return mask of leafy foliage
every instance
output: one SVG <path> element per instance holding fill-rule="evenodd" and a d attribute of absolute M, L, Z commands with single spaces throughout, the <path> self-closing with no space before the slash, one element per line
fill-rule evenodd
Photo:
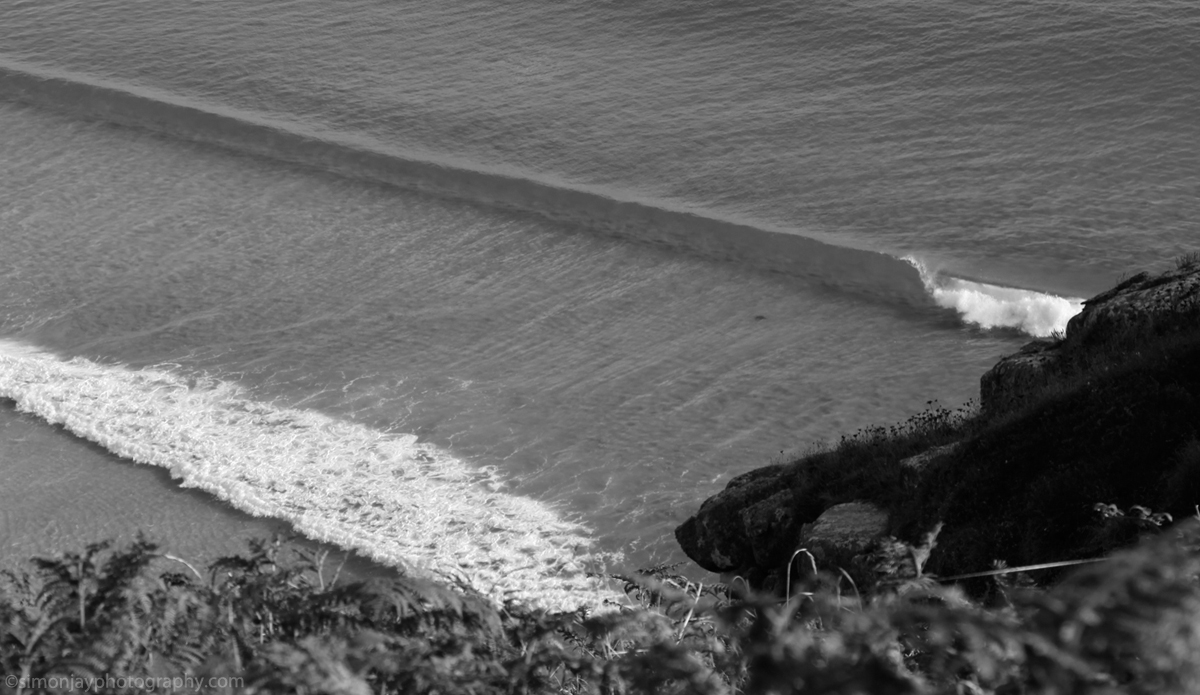
<path fill-rule="evenodd" d="M 549 615 L 514 604 L 499 607 L 465 590 L 407 578 L 390 581 L 343 581 L 338 571 L 331 578 L 323 560 L 276 541 L 254 543 L 246 555 L 219 560 L 205 579 L 177 572 L 144 538 L 118 550 L 101 543 L 51 559 L 36 559 L 32 573 L 8 576 L 0 600 L 0 669 L 26 679 L 53 676 L 240 676 L 240 691 L 259 693 L 873 693 L 1186 693 L 1200 688 L 1200 670 L 1192 657 L 1200 645 L 1200 524 L 1190 522 L 1077 573 L 1050 591 L 1006 588 L 1007 604 L 990 610 L 924 577 L 865 596 L 845 592 L 841 576 L 823 571 L 805 576 L 788 599 L 732 593 L 727 587 L 695 585 L 664 566 L 622 578 L 632 605 Z"/>

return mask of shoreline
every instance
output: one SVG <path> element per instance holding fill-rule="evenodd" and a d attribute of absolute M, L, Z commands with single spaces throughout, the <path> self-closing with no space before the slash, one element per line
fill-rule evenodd
<path fill-rule="evenodd" d="M 587 529 L 567 520 L 543 503 L 489 489 L 487 475 L 409 435 L 390 435 L 314 412 L 284 408 L 248 399 L 234 383 L 191 379 L 155 369 L 134 370 L 77 359 L 68 361 L 22 343 L 5 343 L 0 354 L 0 390 L 15 406 L 98 446 L 118 459 L 168 469 L 155 481 L 158 489 L 196 487 L 248 515 L 273 519 L 314 541 L 358 552 L 383 566 L 395 566 L 408 575 L 466 584 L 498 603 L 513 599 L 554 610 L 598 605 L 620 596 L 588 573 L 599 569 Z M 130 526 L 153 528 L 157 525 L 135 516 Z M 160 514 L 156 521 L 171 526 Z"/>
<path fill-rule="evenodd" d="M 249 540 L 282 536 L 290 544 L 312 552 L 330 551 L 330 563 L 341 563 L 345 557 L 345 571 L 361 578 L 397 576 L 400 571 L 355 552 L 315 541 L 299 533 L 286 521 L 270 517 L 254 517 L 202 491 L 183 487 L 165 469 L 126 460 L 71 432 L 31 414 L 19 412 L 12 398 L 0 398 L 0 510 L 0 569 L 25 569 L 32 557 L 79 550 L 88 544 L 110 539 L 118 544 L 132 542 L 141 531 L 165 553 L 173 554 L 200 568 L 221 557 L 245 553 Z"/>

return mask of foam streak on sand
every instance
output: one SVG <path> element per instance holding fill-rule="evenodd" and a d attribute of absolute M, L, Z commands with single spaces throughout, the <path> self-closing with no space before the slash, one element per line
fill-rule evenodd
<path fill-rule="evenodd" d="M 200 488 L 251 514 L 285 519 L 306 536 L 360 551 L 375 560 L 421 573 L 461 578 L 495 600 L 515 599 L 551 609 L 600 604 L 610 594 L 581 568 L 590 542 L 584 528 L 564 520 L 546 504 L 488 489 L 489 476 L 409 435 L 392 435 L 309 411 L 283 408 L 247 399 L 237 386 L 222 381 L 187 379 L 168 371 L 103 365 L 77 358 L 68 361 L 17 343 L 0 340 L 0 395 L 14 400 L 22 411 L 31 412 L 132 461 L 165 467 L 186 487 Z"/>
<path fill-rule="evenodd" d="M 927 291 L 938 306 L 956 311 L 963 321 L 985 329 L 998 328 L 1013 328 L 1035 337 L 1044 338 L 1056 332 L 1065 332 L 1068 321 L 1083 309 L 1083 299 L 1067 298 L 1031 290 L 1005 287 L 948 276 L 943 277 L 931 272 L 919 261 L 911 257 L 904 257 L 906 261 L 918 269 Z"/>

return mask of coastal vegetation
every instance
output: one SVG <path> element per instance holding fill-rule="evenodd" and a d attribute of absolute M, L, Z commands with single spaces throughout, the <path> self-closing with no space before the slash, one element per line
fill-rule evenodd
<path fill-rule="evenodd" d="M 315 557 L 278 542 L 254 544 L 247 554 L 214 562 L 207 575 L 160 555 L 145 539 L 117 549 L 98 543 L 78 552 L 36 560 L 32 572 L 9 575 L 0 602 L 0 664 L 7 693 L 60 691 L 67 682 L 92 692 L 188 691 L 272 693 L 872 693 L 1188 693 L 1200 688 L 1200 666 L 1193 657 L 1200 645 L 1200 523 L 1189 522 L 1073 574 L 1051 589 L 1021 588 L 1001 577 L 993 581 L 1000 599 L 988 607 L 927 576 L 863 594 L 831 567 L 800 578 L 787 597 L 731 594 L 727 587 L 693 586 L 663 567 L 626 580 L 633 605 L 562 613 L 533 611 L 516 604 L 499 606 L 470 591 L 411 579 L 350 581 Z"/>

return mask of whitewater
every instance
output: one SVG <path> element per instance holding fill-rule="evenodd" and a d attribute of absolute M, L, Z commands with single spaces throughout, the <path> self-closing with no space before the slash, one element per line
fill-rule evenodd
<path fill-rule="evenodd" d="M 132 461 L 166 468 L 184 487 L 197 487 L 251 514 L 285 519 L 310 538 L 359 551 L 374 560 L 444 580 L 459 580 L 499 602 L 513 600 L 549 608 L 572 608 L 583 602 L 597 606 L 617 596 L 585 573 L 589 540 L 550 508 L 529 499 L 496 493 L 486 470 L 471 468 L 410 436 L 391 436 L 307 411 L 276 408 L 246 399 L 235 386 L 201 378 L 184 379 L 166 370 L 107 368 L 81 359 L 63 361 L 25 346 L 0 342 L 0 392 L 19 407 Z M 602 558 L 596 558 L 591 570 L 602 568 Z"/>

